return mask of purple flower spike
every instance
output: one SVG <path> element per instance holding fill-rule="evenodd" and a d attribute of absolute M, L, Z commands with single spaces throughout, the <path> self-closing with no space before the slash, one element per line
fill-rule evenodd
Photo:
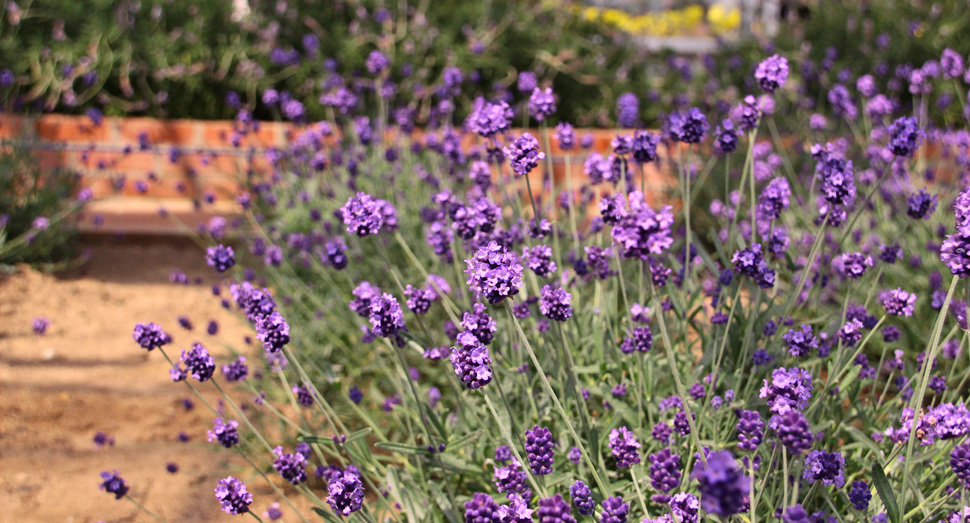
<path fill-rule="evenodd" d="M 234 253 L 232 247 L 221 245 L 207 248 L 206 262 L 209 266 L 214 268 L 217 272 L 221 273 L 226 271 L 235 265 Z"/>
<path fill-rule="evenodd" d="M 530 134 L 526 132 L 512 142 L 509 146 L 504 149 L 504 154 L 508 158 L 513 171 L 518 176 L 528 175 L 545 157 L 545 153 L 540 151 L 538 140 Z"/>
<path fill-rule="evenodd" d="M 545 316 L 556 321 L 563 322 L 572 316 L 573 311 L 570 304 L 571 298 L 571 294 L 561 287 L 555 287 L 548 285 L 544 285 L 540 293 L 539 308 L 541 313 Z"/>
<path fill-rule="evenodd" d="M 891 136 L 888 148 L 895 156 L 906 157 L 911 156 L 918 149 L 925 137 L 923 130 L 919 128 L 916 117 L 901 117 L 893 122 L 889 128 Z"/>
<path fill-rule="evenodd" d="M 717 452 L 713 452 L 707 456 L 707 462 L 698 462 L 691 477 L 698 481 L 701 495 L 701 506 L 705 512 L 727 518 L 744 510 L 747 504 L 746 499 L 750 491 L 750 478 L 745 475 L 742 469 L 730 451 L 725 450 Z"/>
<path fill-rule="evenodd" d="M 162 329 L 158 324 L 152 323 L 136 323 L 133 333 L 133 339 L 143 348 L 149 351 L 171 343 L 172 341 L 171 337 L 166 333 Z"/>
<path fill-rule="evenodd" d="M 629 504 L 624 502 L 622 498 L 618 496 L 608 498 L 604 500 L 601 506 L 602 509 L 600 517 L 600 523 L 627 523 L 629 512 Z"/>
<path fill-rule="evenodd" d="M 215 491 L 215 497 L 220 503 L 222 510 L 227 513 L 233 515 L 246 514 L 249 510 L 249 506 L 253 500 L 252 494 L 248 492 L 245 483 L 231 476 L 229 476 L 219 481 Z"/>
<path fill-rule="evenodd" d="M 704 138 L 709 129 L 709 125 L 705 115 L 696 107 L 689 110 L 686 114 L 678 113 L 671 114 L 668 118 L 666 126 L 666 131 L 669 138 L 674 141 L 692 144 L 700 143 Z"/>
<path fill-rule="evenodd" d="M 533 89 L 528 102 L 528 108 L 530 116 L 541 122 L 545 120 L 550 116 L 555 113 L 556 109 L 555 98 L 550 88 L 541 89 L 537 87 Z"/>
<path fill-rule="evenodd" d="M 755 72 L 755 78 L 760 88 L 765 92 L 772 93 L 784 85 L 789 74 L 789 65 L 786 58 L 776 54 L 769 57 L 760 63 Z"/>
<path fill-rule="evenodd" d="M 364 488 L 359 475 L 352 467 L 348 466 L 348 468 L 340 473 L 328 478 L 328 493 L 327 502 L 334 511 L 343 516 L 347 516 L 361 509 L 364 496 Z"/>
<path fill-rule="evenodd" d="M 467 283 L 477 296 L 484 298 L 491 304 L 496 304 L 507 298 L 518 294 L 522 281 L 522 267 L 514 253 L 507 250 L 495 241 L 490 241 L 487 246 L 480 248 L 471 259 L 466 260 L 467 268 L 465 272 L 469 277 Z"/>
<path fill-rule="evenodd" d="M 637 440 L 633 433 L 626 427 L 620 427 L 612 430 L 609 436 L 609 447 L 616 462 L 617 468 L 628 468 L 641 462 L 641 458 L 639 452 L 641 445 Z"/>
<path fill-rule="evenodd" d="M 383 230 L 392 231 L 397 228 L 397 213 L 393 206 L 387 201 L 375 198 L 363 192 L 358 192 L 355 196 L 351 197 L 341 209 L 341 215 L 347 231 L 361 237 L 376 234 Z"/>
<path fill-rule="evenodd" d="M 551 473 L 555 451 L 551 431 L 547 428 L 536 425 L 531 429 L 527 430 L 525 434 L 526 437 L 525 446 L 527 453 L 530 467 L 534 475 L 546 475 Z"/>
<path fill-rule="evenodd" d="M 102 480 L 100 489 L 110 494 L 115 495 L 116 499 L 120 499 L 126 495 L 129 490 L 129 488 L 127 484 L 117 471 L 112 472 L 104 471 L 100 473 Z"/>
<path fill-rule="evenodd" d="M 811 397 L 812 387 L 812 376 L 807 370 L 796 368 L 787 369 L 779 368 L 773 371 L 770 379 L 764 379 L 764 384 L 760 391 L 760 397 L 765 398 L 772 412 L 783 415 L 792 410 L 804 410 L 808 405 L 808 401 Z"/>
<path fill-rule="evenodd" d="M 880 294 L 880 299 L 885 309 L 887 314 L 892 315 L 910 317 L 914 311 L 914 306 L 917 299 L 916 295 L 900 288 L 886 291 Z"/>
<path fill-rule="evenodd" d="M 805 469 L 803 475 L 803 479 L 807 480 L 810 484 L 820 480 L 825 485 L 840 488 L 845 484 L 844 472 L 845 462 L 844 458 L 839 452 L 828 453 L 824 451 L 815 450 L 808 454 L 805 463 Z"/>
<path fill-rule="evenodd" d="M 207 432 L 209 442 L 218 441 L 224 448 L 231 448 L 239 443 L 238 422 L 231 420 L 223 420 L 223 418 L 216 418 L 213 423 L 213 428 Z"/>
<path fill-rule="evenodd" d="M 492 378 L 491 362 L 488 349 L 472 332 L 464 331 L 458 335 L 458 342 L 451 350 L 450 360 L 453 365 L 455 373 L 461 382 L 470 389 L 478 389 L 490 383 Z"/>

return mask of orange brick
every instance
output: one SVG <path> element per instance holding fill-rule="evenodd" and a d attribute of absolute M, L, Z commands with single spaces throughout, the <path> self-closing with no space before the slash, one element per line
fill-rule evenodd
<path fill-rule="evenodd" d="M 115 162 L 115 168 L 124 171 L 130 171 L 149 172 L 157 169 L 158 161 L 158 155 L 150 152 L 144 152 L 136 150 L 126 155 L 120 153 L 116 155 Z"/>
<path fill-rule="evenodd" d="M 25 118 L 17 115 L 8 115 L 0 115 L 0 138 L 13 138 L 22 136 L 25 124 Z"/>
<path fill-rule="evenodd" d="M 37 150 L 33 152 L 33 156 L 36 158 L 38 167 L 42 170 L 46 170 L 63 168 L 70 165 L 70 153 L 62 151 L 42 150 Z"/>
<path fill-rule="evenodd" d="M 53 142 L 72 143 L 107 143 L 111 137 L 111 127 L 106 121 L 95 127 L 92 121 L 86 117 L 64 115 L 48 114 L 39 118 L 36 123 L 37 134 L 42 139 Z"/>

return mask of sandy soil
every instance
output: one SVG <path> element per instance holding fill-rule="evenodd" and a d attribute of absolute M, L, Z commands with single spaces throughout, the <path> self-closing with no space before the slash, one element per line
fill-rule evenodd
<path fill-rule="evenodd" d="M 204 264 L 201 250 L 191 244 L 165 241 L 100 240 L 89 244 L 90 261 L 70 274 L 54 276 L 26 270 L 14 276 L 0 276 L 0 504 L 3 521 L 33 522 L 86 521 L 151 521 L 126 500 L 118 500 L 98 490 L 100 471 L 117 469 L 129 483 L 133 497 L 169 521 L 237 521 L 220 511 L 211 491 L 220 478 L 232 473 L 246 480 L 257 499 L 251 508 L 259 515 L 275 500 L 269 488 L 238 467 L 234 455 L 206 442 L 205 433 L 212 416 L 197 399 L 194 410 L 185 409 L 182 399 L 192 397 L 186 386 L 169 382 L 168 365 L 158 350 L 148 354 L 131 340 L 132 326 L 139 321 L 157 321 L 175 338 L 174 353 L 196 340 L 208 346 L 219 361 L 219 342 L 205 332 L 210 318 L 219 322 L 219 336 L 239 347 L 249 330 L 221 307 L 209 288 L 215 276 Z M 168 275 L 176 268 L 206 281 L 201 285 L 170 284 Z M 30 326 L 37 316 L 47 316 L 51 324 L 45 336 L 36 336 Z M 114 437 L 116 445 L 98 449 L 92 440 L 98 430 Z M 177 316 L 187 315 L 195 325 L 191 333 L 178 326 Z M 168 463 L 176 463 L 180 470 L 173 475 L 165 470 Z M 216 399 L 214 388 L 202 387 L 212 402 Z M 179 442 L 180 431 L 189 435 L 189 442 Z"/>

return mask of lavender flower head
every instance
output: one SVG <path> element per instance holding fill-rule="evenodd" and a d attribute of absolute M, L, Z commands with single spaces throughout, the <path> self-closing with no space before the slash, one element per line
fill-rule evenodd
<path fill-rule="evenodd" d="M 358 473 L 357 473 L 349 467 L 334 477 L 328 478 L 328 496 L 326 501 L 335 512 L 343 516 L 346 516 L 361 509 L 364 495 L 364 488 Z"/>
<path fill-rule="evenodd" d="M 940 60 L 940 66 L 944 79 L 953 79 L 960 78 L 964 73 L 964 62 L 962 56 L 957 52 L 949 48 L 945 48 L 942 53 Z"/>
<path fill-rule="evenodd" d="M 531 498 L 532 493 L 527 485 L 528 477 L 526 473 L 521 467 L 518 461 L 513 459 L 508 465 L 494 468 L 493 479 L 498 491 L 506 494 L 510 498 L 513 494 Z"/>
<path fill-rule="evenodd" d="M 560 122 L 556 127 L 555 134 L 554 136 L 557 141 L 560 148 L 565 151 L 570 150 L 574 147 L 576 138 L 574 128 L 567 122 Z"/>
<path fill-rule="evenodd" d="M 212 429 L 208 430 L 207 434 L 209 442 L 218 441 L 224 448 L 231 448 L 239 443 L 238 422 L 231 420 L 225 420 L 221 417 L 214 420 Z"/>
<path fill-rule="evenodd" d="M 663 495 L 679 486 L 681 477 L 680 464 L 680 458 L 678 454 L 673 454 L 669 448 L 663 448 L 658 452 L 649 456 L 649 472 L 652 487 L 663 494 L 653 497 L 654 501 L 662 503 L 669 501 L 665 495 Z"/>
<path fill-rule="evenodd" d="M 786 415 L 774 415 L 770 421 L 770 426 L 777 434 L 780 441 L 788 450 L 792 455 L 800 455 L 810 449 L 813 443 L 814 437 L 811 431 L 807 420 L 801 412 L 794 410 L 790 410 Z"/>
<path fill-rule="evenodd" d="M 126 495 L 129 490 L 129 488 L 127 484 L 117 471 L 112 472 L 102 471 L 100 474 L 102 481 L 99 489 L 109 493 L 115 495 L 116 499 L 120 499 Z"/>
<path fill-rule="evenodd" d="M 484 344 L 488 345 L 492 341 L 495 332 L 497 328 L 494 319 L 489 316 L 483 304 L 479 303 L 475 303 L 472 310 L 464 312 L 461 322 L 462 329 L 469 331 L 473 334 Z"/>
<path fill-rule="evenodd" d="M 888 148 L 895 156 L 906 157 L 910 156 L 918 149 L 925 137 L 925 132 L 919 128 L 916 117 L 901 117 L 893 122 L 888 129 L 891 135 Z"/>
<path fill-rule="evenodd" d="M 955 276 L 962 278 L 970 276 L 970 187 L 960 193 L 953 204 L 956 226 L 956 232 L 947 236 L 940 249 L 942 260 Z"/>
<path fill-rule="evenodd" d="M 516 494 L 509 495 L 510 504 L 499 507 L 498 516 L 503 523 L 533 523 L 532 513 L 535 511 L 530 508 L 528 503 L 523 497 Z"/>
<path fill-rule="evenodd" d="M 639 452 L 641 445 L 635 437 L 632 431 L 625 427 L 620 427 L 612 430 L 609 436 L 609 447 L 615 460 L 618 468 L 628 468 L 641 462 L 641 458 Z"/>
<path fill-rule="evenodd" d="M 278 446 L 272 451 L 276 456 L 274 463 L 274 467 L 284 480 L 288 481 L 294 485 L 298 485 L 307 480 L 307 474 L 305 468 L 307 464 L 306 458 L 302 454 L 284 453 L 282 447 Z"/>
<path fill-rule="evenodd" d="M 834 260 L 833 265 L 839 273 L 850 278 L 857 279 L 863 276 L 868 268 L 873 266 L 873 261 L 872 257 L 858 252 L 849 252 L 841 255 Z"/>
<path fill-rule="evenodd" d="M 770 181 L 759 196 L 757 211 L 757 218 L 764 220 L 777 220 L 780 216 L 782 211 L 788 207 L 790 203 L 791 192 L 789 184 L 785 177 L 776 177 Z"/>
<path fill-rule="evenodd" d="M 577 480 L 569 489 L 573 504 L 576 508 L 578 513 L 585 516 L 592 515 L 595 508 L 595 503 L 592 497 L 591 489 L 581 480 Z"/>
<path fill-rule="evenodd" d="M 181 354 L 180 363 L 185 365 L 186 372 L 195 379 L 201 382 L 207 381 L 214 373 L 216 368 L 214 358 L 210 355 L 205 347 L 195 342 L 190 350 L 187 351 L 183 350 Z"/>
<path fill-rule="evenodd" d="M 378 75 L 389 66 L 389 60 L 384 54 L 377 50 L 372 50 L 365 62 L 365 66 L 368 72 L 372 75 Z"/>
<path fill-rule="evenodd" d="M 563 322 L 572 316 L 573 311 L 570 304 L 571 298 L 571 294 L 563 288 L 556 286 L 544 285 L 540 292 L 539 309 L 543 315 L 553 320 Z"/>
<path fill-rule="evenodd" d="M 854 481 L 851 486 L 848 496 L 850 501 L 856 510 L 865 511 L 868 509 L 869 503 L 872 497 L 871 491 L 869 485 L 864 481 Z"/>
<path fill-rule="evenodd" d="M 764 379 L 759 397 L 765 398 L 771 411 L 782 416 L 792 410 L 800 411 L 806 408 L 812 392 L 812 376 L 807 370 L 796 368 L 787 369 L 779 368 L 773 371 L 770 379 Z"/>
<path fill-rule="evenodd" d="M 231 476 L 229 476 L 219 481 L 214 491 L 216 499 L 219 500 L 222 510 L 227 513 L 233 515 L 246 514 L 249 510 L 249 506 L 253 500 L 252 494 L 248 492 L 245 483 Z"/>
<path fill-rule="evenodd" d="M 637 121 L 639 117 L 639 101 L 636 95 L 630 92 L 625 92 L 618 97 L 616 102 L 617 122 L 618 126 L 622 128 L 632 128 L 637 126 Z"/>
<path fill-rule="evenodd" d="M 393 206 L 387 201 L 375 198 L 363 192 L 358 192 L 355 196 L 351 197 L 341 209 L 341 215 L 347 231 L 361 237 L 379 233 L 383 230 L 392 231 L 397 228 L 397 213 Z"/>
<path fill-rule="evenodd" d="M 960 445 L 955 446 L 951 452 L 949 458 L 949 463 L 952 470 L 963 488 L 970 488 L 970 444 L 965 443 Z"/>
<path fill-rule="evenodd" d="M 627 354 L 631 354 L 634 352 L 648 352 L 651 350 L 653 341 L 652 332 L 649 326 L 643 326 L 633 327 L 628 333 L 627 337 L 621 342 L 620 347 L 622 353 Z"/>
<path fill-rule="evenodd" d="M 640 164 L 644 164 L 658 159 L 657 148 L 661 138 L 660 134 L 642 130 L 638 130 L 633 134 L 632 149 L 633 160 Z"/>
<path fill-rule="evenodd" d="M 818 349 L 819 343 L 818 339 L 813 333 L 811 326 L 803 324 L 799 329 L 793 329 L 789 331 L 782 337 L 785 342 L 789 352 L 792 356 L 799 357 L 805 357 L 809 355 L 813 349 Z"/>
<path fill-rule="evenodd" d="M 539 244 L 531 248 L 527 247 L 523 249 L 523 257 L 526 261 L 527 267 L 533 271 L 537 276 L 544 277 L 556 271 L 557 267 L 556 263 L 552 260 L 553 256 L 553 252 L 551 246 Z"/>
<path fill-rule="evenodd" d="M 50 324 L 49 318 L 44 317 L 36 317 L 32 322 L 32 330 L 36 335 L 41 336 L 45 334 Z"/>
<path fill-rule="evenodd" d="M 401 306 L 395 297 L 388 293 L 384 293 L 370 304 L 370 309 L 369 320 L 373 328 L 373 333 L 383 337 L 389 337 L 394 336 L 400 331 L 405 329 L 405 323 Z"/>
<path fill-rule="evenodd" d="M 681 492 L 673 496 L 668 505 L 674 517 L 672 523 L 699 523 L 699 517 L 700 503 L 696 496 L 685 492 Z"/>
<path fill-rule="evenodd" d="M 222 369 L 223 374 L 227 381 L 234 382 L 245 380 L 249 372 L 245 356 L 239 356 L 237 359 L 223 366 Z"/>
<path fill-rule="evenodd" d="M 928 220 L 937 207 L 937 196 L 928 193 L 922 188 L 919 192 L 912 195 L 907 199 L 907 215 L 915 219 L 921 219 Z"/>
<path fill-rule="evenodd" d="M 900 288 L 891 290 L 880 293 L 880 299 L 885 309 L 887 314 L 892 315 L 910 317 L 914 311 L 914 307 L 917 297 L 915 293 L 911 293 Z"/>
<path fill-rule="evenodd" d="M 764 428 L 764 424 L 757 411 L 743 410 L 740 414 L 737 426 L 739 443 L 738 447 L 744 450 L 756 450 L 763 440 Z"/>
<path fill-rule="evenodd" d="M 470 389 L 477 389 L 489 384 L 492 378 L 491 362 L 488 349 L 472 332 L 464 331 L 458 335 L 457 343 L 451 350 L 450 360 L 453 365 L 455 373 L 461 382 Z"/>
<path fill-rule="evenodd" d="M 772 93 L 784 85 L 789 74 L 789 65 L 786 58 L 776 54 L 769 57 L 760 63 L 756 69 L 755 74 L 755 78 L 760 88 L 765 92 Z"/>
<path fill-rule="evenodd" d="M 510 145 L 504 149 L 504 154 L 508 158 L 513 171 L 518 176 L 526 175 L 534 169 L 545 157 L 545 153 L 540 151 L 538 140 L 529 133 L 525 132 L 518 138 L 512 141 Z"/>
<path fill-rule="evenodd" d="M 786 508 L 781 518 L 782 523 L 809 523 L 814 520 L 809 515 L 802 505 L 798 504 Z"/>
<path fill-rule="evenodd" d="M 475 493 L 472 499 L 465 503 L 465 523 L 498 523 L 502 521 L 499 517 L 498 513 L 500 507 L 497 505 L 492 497 L 484 493 Z"/>
<path fill-rule="evenodd" d="M 532 90 L 528 103 L 529 114 L 539 122 L 543 121 L 553 114 L 556 110 L 555 98 L 551 88 L 541 89 L 537 87 Z"/>
<path fill-rule="evenodd" d="M 750 478 L 743 474 L 743 470 L 730 451 L 724 450 L 708 454 L 706 465 L 703 461 L 696 463 L 691 477 L 697 480 L 699 484 L 698 488 L 701 495 L 701 506 L 705 512 L 723 517 L 729 517 L 742 511 L 747 506 L 746 499 L 750 491 Z"/>
<path fill-rule="evenodd" d="M 525 446 L 530 467 L 534 475 L 546 475 L 551 473 L 555 451 L 551 431 L 547 428 L 536 425 L 531 429 L 527 430 L 525 434 Z"/>
<path fill-rule="evenodd" d="M 606 498 L 602 503 L 601 508 L 600 523 L 626 523 L 628 518 L 629 510 L 629 504 L 624 502 L 620 496 Z"/>
<path fill-rule="evenodd" d="M 514 253 L 507 250 L 495 241 L 490 241 L 487 246 L 480 248 L 471 259 L 466 260 L 467 268 L 465 273 L 469 275 L 467 282 L 470 288 L 478 297 L 487 299 L 490 304 L 496 304 L 507 298 L 518 294 L 522 281 L 522 267 Z"/>
<path fill-rule="evenodd" d="M 539 522 L 544 523 L 576 523 L 576 519 L 571 514 L 571 510 L 569 505 L 559 493 L 549 498 L 543 498 L 538 501 L 538 506 L 537 513 Z"/>
<path fill-rule="evenodd" d="M 668 138 L 676 142 L 680 142 L 692 144 L 700 143 L 704 138 L 709 129 L 709 125 L 705 116 L 697 107 L 693 107 L 686 114 L 678 113 L 673 113 L 668 117 L 666 125 L 666 131 Z"/>
<path fill-rule="evenodd" d="M 257 320 L 255 326 L 258 339 L 263 342 L 264 347 L 267 352 L 274 353 L 278 353 L 290 341 L 289 332 L 289 326 L 285 319 L 275 310 L 270 314 L 262 317 Z"/>
<path fill-rule="evenodd" d="M 846 218 L 846 209 L 851 206 L 855 199 L 856 193 L 856 187 L 854 181 L 852 162 L 845 159 L 831 150 L 831 147 L 823 148 L 817 145 L 812 148 L 813 157 L 817 160 L 815 171 L 821 196 L 819 203 L 820 216 L 827 217 L 829 225 L 836 226 L 840 225 Z"/>
<path fill-rule="evenodd" d="M 206 262 L 209 266 L 214 268 L 217 272 L 221 273 L 226 271 L 236 264 L 232 247 L 221 245 L 207 248 L 206 258 Z"/>
<path fill-rule="evenodd" d="M 480 136 L 487 138 L 499 134 L 505 133 L 510 129 L 513 112 L 510 106 L 504 101 L 499 101 L 495 103 L 483 102 L 469 115 L 467 122 L 468 129 Z"/>
<path fill-rule="evenodd" d="M 143 348 L 149 351 L 171 343 L 172 341 L 171 337 L 162 330 L 161 326 L 152 322 L 150 323 L 137 323 L 134 328 L 133 335 L 133 339 Z"/>
<path fill-rule="evenodd" d="M 824 451 L 816 450 L 809 453 L 805 462 L 805 468 L 803 474 L 803 479 L 807 480 L 810 484 L 820 480 L 826 486 L 833 486 L 840 489 L 845 483 L 844 473 L 845 461 L 843 456 L 839 452 L 828 453 Z"/>
<path fill-rule="evenodd" d="M 650 255 L 661 254 L 674 243 L 670 234 L 674 221 L 672 207 L 664 206 L 658 211 L 654 211 L 645 203 L 643 195 L 640 191 L 633 191 L 628 196 L 630 211 L 623 210 L 613 228 L 611 233 L 614 243 L 620 247 L 622 256 L 626 258 L 638 258 L 645 261 Z"/>
<path fill-rule="evenodd" d="M 775 272 L 769 268 L 763 257 L 761 243 L 753 243 L 750 246 L 735 252 L 731 260 L 734 265 L 734 271 L 739 274 L 753 278 L 758 285 L 765 290 L 774 287 L 775 277 Z"/>

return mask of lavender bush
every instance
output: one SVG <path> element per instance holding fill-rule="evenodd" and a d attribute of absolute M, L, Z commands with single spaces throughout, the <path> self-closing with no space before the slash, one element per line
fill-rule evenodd
<path fill-rule="evenodd" d="M 21 145 L 4 142 L 0 151 L 0 270 L 12 270 L 15 264 L 26 263 L 49 270 L 61 269 L 68 265 L 75 254 L 76 241 L 75 221 L 84 205 L 91 197 L 91 190 L 80 188 L 80 178 L 76 173 L 63 169 L 43 170 L 36 165 L 36 159 Z"/>
<path fill-rule="evenodd" d="M 254 514 L 249 508 L 304 497 L 330 522 L 348 516 L 374 521 L 660 521 L 962 521 L 967 513 L 969 413 L 964 403 L 970 262 L 969 134 L 961 126 L 934 127 L 924 91 L 911 104 L 870 91 L 862 79 L 829 89 L 830 114 L 804 113 L 791 72 L 795 60 L 770 55 L 753 71 L 751 91 L 725 96 L 717 108 L 674 110 L 652 130 L 615 136 L 609 156 L 592 155 L 557 116 L 544 90 L 518 116 L 540 122 L 537 130 L 511 130 L 516 108 L 496 99 L 471 101 L 467 119 L 414 133 L 411 119 L 391 117 L 381 105 L 376 119 L 333 110 L 328 120 L 306 126 L 287 149 L 269 153 L 275 173 L 238 198 L 245 216 L 244 238 L 232 248 L 213 240 L 205 258 L 227 280 L 217 293 L 253 327 L 257 355 L 233 346 L 247 360 L 216 361 L 202 345 L 177 344 L 156 324 L 136 325 L 133 338 L 145 351 L 159 350 L 172 364 L 171 377 L 195 390 L 211 386 L 224 394 L 229 408 L 213 414 L 212 444 L 240 453 L 277 495 L 258 500 L 233 476 L 212 487 L 224 511 Z M 670 195 L 647 189 L 645 171 L 656 167 L 678 181 Z M 369 57 L 368 80 L 380 87 L 390 58 Z M 557 162 L 584 166 L 588 180 L 552 176 Z M 223 388 L 229 384 L 254 398 L 242 408 Z M 270 426 L 285 428 L 282 438 L 267 439 Z M 306 416 L 284 416 L 284 403 Z M 776 119 L 794 132 L 781 137 Z M 105 487 L 120 499 L 128 490 Z"/>

